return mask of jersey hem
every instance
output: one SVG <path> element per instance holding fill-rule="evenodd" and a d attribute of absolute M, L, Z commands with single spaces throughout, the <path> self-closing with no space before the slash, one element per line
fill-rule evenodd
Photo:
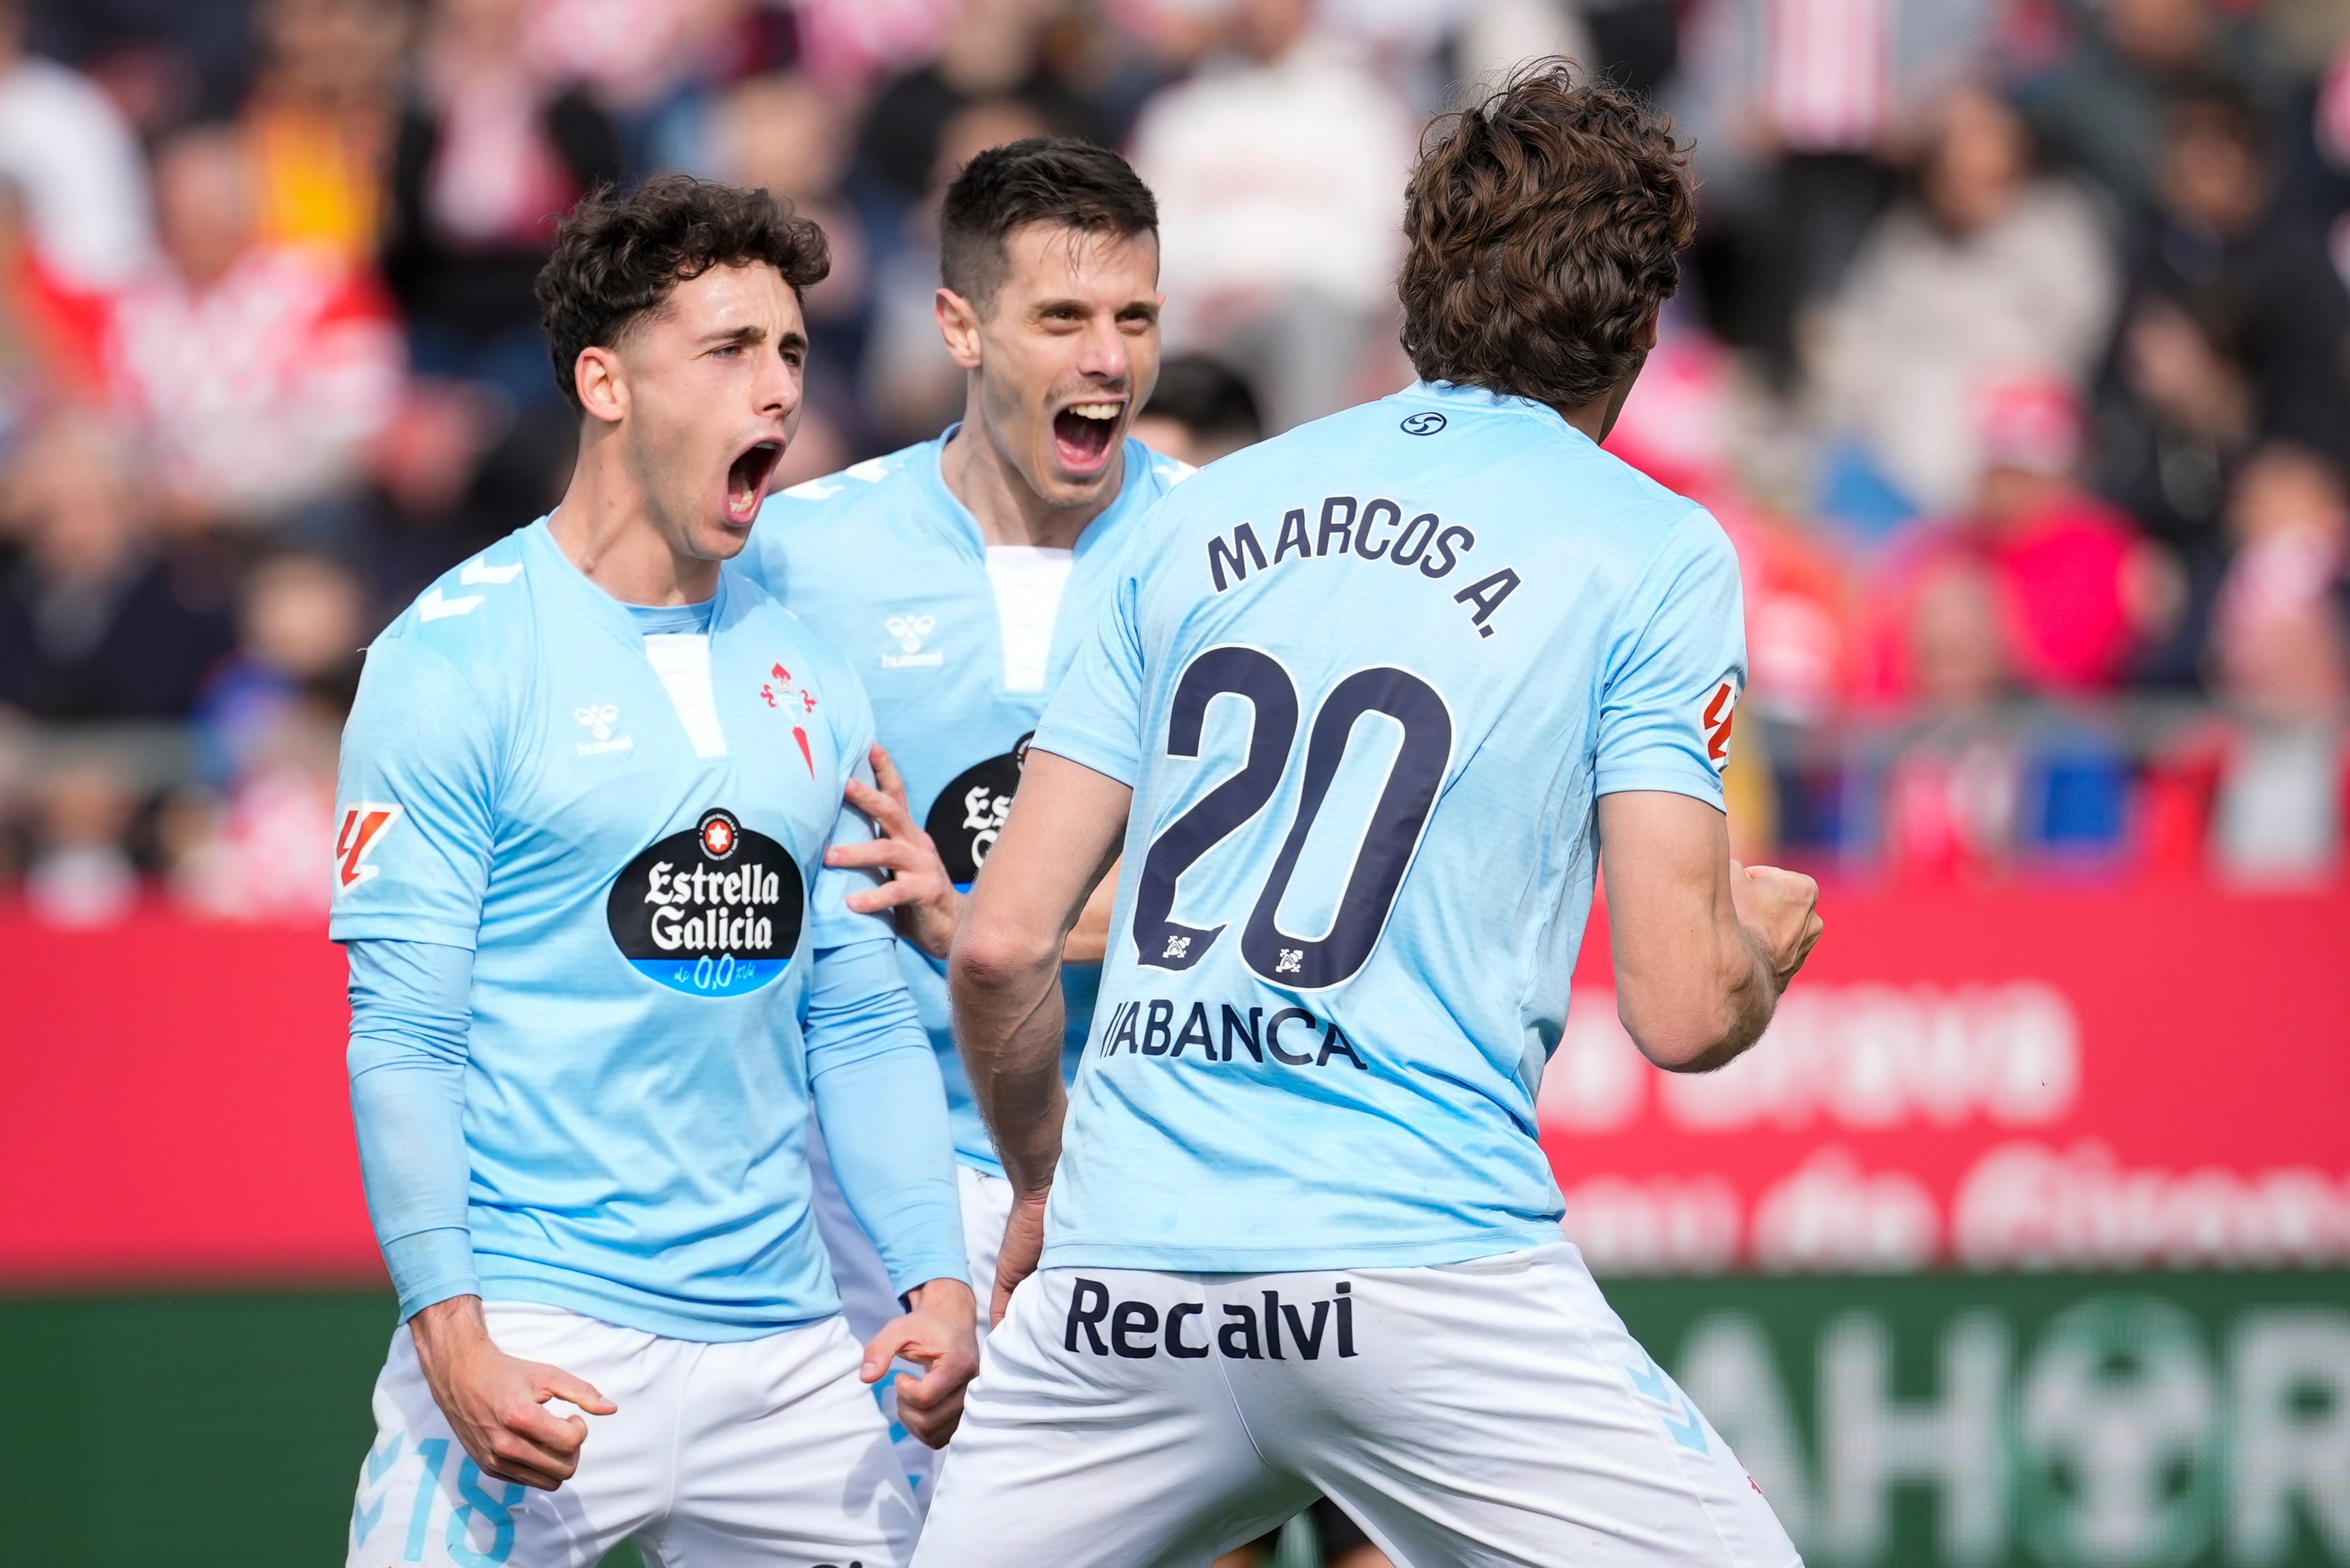
<path fill-rule="evenodd" d="M 1206 1273 L 1304 1272 L 1376 1267 L 1415 1267 L 1462 1263 L 1565 1240 L 1555 1218 L 1525 1227 L 1413 1241 L 1233 1247 L 1183 1248 L 1070 1241 L 1048 1243 L 1042 1251 L 1039 1268 L 1092 1267 Z"/>
<path fill-rule="evenodd" d="M 611 1325 L 689 1343 L 739 1343 L 815 1324 L 839 1314 L 837 1303 L 822 1311 L 788 1315 L 697 1316 L 665 1308 L 607 1282 L 595 1282 L 601 1289 L 585 1287 L 572 1275 L 504 1272 L 482 1275 L 481 1293 L 484 1301 L 517 1301 L 562 1308 Z"/>

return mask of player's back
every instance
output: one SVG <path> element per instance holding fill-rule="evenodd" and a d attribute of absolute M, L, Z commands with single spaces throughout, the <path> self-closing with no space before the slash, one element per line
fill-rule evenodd
<path fill-rule="evenodd" d="M 1735 556 L 1709 515 L 1610 458 L 1549 409 L 1468 389 L 1419 387 L 1293 431 L 1205 470 L 1161 504 L 1111 616 L 1049 712 L 1035 743 L 1135 784 L 1118 913 L 1054 1204 L 1047 1263 L 1233 1270 L 1444 1262 L 1555 1239 L 1559 1196 L 1535 1137 L 1534 1091 L 1562 1023 L 1596 862 L 1593 802 L 1608 791 L 1657 788 L 1721 803 L 1718 767 L 1744 663 Z"/>

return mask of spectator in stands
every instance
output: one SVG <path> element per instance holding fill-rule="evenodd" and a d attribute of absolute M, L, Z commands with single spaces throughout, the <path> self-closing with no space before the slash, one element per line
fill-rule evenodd
<path fill-rule="evenodd" d="M 201 709 L 212 789 L 176 802 L 170 836 L 174 889 L 183 904 L 205 913 L 236 919 L 314 919 L 324 914 L 328 893 L 310 846 L 328 843 L 332 833 L 337 736 L 357 686 L 362 641 L 369 623 L 363 589 L 348 570 L 321 556 L 290 554 L 266 559 L 250 575 L 240 620 L 240 648 L 205 691 Z"/>
<path fill-rule="evenodd" d="M 524 48 L 529 0 L 432 0 L 416 62 L 417 93 L 401 115 L 391 163 L 390 229 L 383 256 L 384 273 L 408 319 L 413 359 L 421 371 L 494 383 L 520 404 L 556 397 L 540 334 L 533 283 L 551 244 L 556 219 L 582 194 L 622 174 L 621 145 L 610 119 L 578 85 L 544 76 Z"/>
<path fill-rule="evenodd" d="M 1912 690 L 1917 677 L 1899 669 L 1909 649 L 1910 599 L 1951 556 L 1979 562 L 1995 586 L 2006 645 L 2003 664 L 2024 689 L 2053 697 L 2111 691 L 2124 681 L 2136 649 L 2173 607 L 2164 570 L 2126 517 L 2082 489 L 2074 479 L 2082 452 L 2078 402 L 2062 383 L 2027 380 L 1995 387 L 1979 400 L 1981 472 L 1971 507 L 1954 521 L 1927 530 L 1905 545 L 1881 574 L 1879 649 L 1893 657 L 1878 675 L 1894 694 Z"/>
<path fill-rule="evenodd" d="M 1202 355 L 1177 355 L 1164 360 L 1149 400 L 1134 422 L 1132 433 L 1153 450 L 1197 467 L 1262 440 L 1263 423 L 1253 393 L 1242 377 L 1217 360 Z"/>
<path fill-rule="evenodd" d="M 86 413 L 51 416 L 26 438 L 7 476 L 5 501 L 12 531 L 23 545 L 0 578 L 0 702 L 39 719 L 165 718 L 185 716 L 202 682 L 233 645 L 227 607 L 209 605 L 156 546 L 130 446 Z"/>
<path fill-rule="evenodd" d="M 2026 128 L 2008 104 L 1983 88 L 1969 86 L 1951 94 L 1936 116 L 1917 171 L 1918 198 L 1897 206 L 1877 223 L 1832 305 L 1823 314 L 1812 368 L 1814 395 L 1828 428 L 1852 440 L 1849 462 L 1866 462 L 1917 510 L 1942 515 L 1966 504 L 1982 467 L 1975 408 L 1988 383 L 2034 368 L 2061 381 L 2082 384 L 2104 350 L 2120 286 L 2109 244 L 2087 196 L 2066 182 L 2033 177 Z"/>
<path fill-rule="evenodd" d="M 885 441 L 893 444 L 930 439 L 961 415 L 967 392 L 967 376 L 946 351 L 934 309 L 940 283 L 936 216 L 945 188 L 970 158 L 989 148 L 1051 130 L 1042 112 L 1025 99 L 1006 97 L 974 103 L 955 112 L 941 134 L 929 198 L 906 210 L 899 240 L 876 275 L 871 332 L 861 376 L 864 404 Z"/>
<path fill-rule="evenodd" d="M 1145 111 L 1134 133 L 1133 163 L 1159 200 L 1167 339 L 1172 349 L 1212 351 L 1247 374 L 1263 396 L 1268 426 L 1276 431 L 1351 403 L 1360 394 L 1367 354 L 1392 336 L 1393 284 L 1401 252 L 1399 191 L 1415 147 L 1417 122 L 1385 82 L 1315 28 L 1314 0 L 1241 0 L 1232 10 L 1233 57 L 1161 94 Z"/>
<path fill-rule="evenodd" d="M 2003 867 L 2013 850 L 2023 762 L 2004 709 L 2011 679 L 1998 577 L 1981 558 L 1955 553 L 1939 557 L 1919 575 L 1905 602 L 1903 649 L 1917 717 L 1897 736 L 1893 755 L 1882 776 L 1883 843 L 1888 870 L 1908 879 L 1972 879 Z"/>
<path fill-rule="evenodd" d="M 2251 377 L 2221 325 L 2200 317 L 2175 299 L 2149 292 L 2132 305 L 2115 347 L 2114 371 L 2098 410 L 2096 467 L 2099 491 L 2128 510 L 2150 534 L 2190 559 L 2216 554 L 2221 542 L 2224 501 L 2236 469 L 2253 444 L 2257 410 Z"/>
<path fill-rule="evenodd" d="M 238 648 L 210 679 L 200 697 L 196 715 L 204 733 L 206 772 L 213 784 L 226 784 L 249 770 L 288 714 L 311 704 L 347 709 L 356 687 L 369 623 L 367 592 L 348 568 L 324 556 L 288 551 L 263 559 L 247 574 L 238 619 Z"/>
<path fill-rule="evenodd" d="M 2223 16 L 2210 0 L 2108 0 L 2101 6 L 2087 9 L 2088 34 L 2065 65 L 2022 88 L 2020 100 L 2043 141 L 2059 162 L 2080 168 L 2103 184 L 2132 215 L 2149 208 L 2162 182 L 2165 125 L 2173 94 L 2216 77 L 2241 92 L 2265 93 L 2272 85 L 2258 31 L 2239 16 Z"/>
<path fill-rule="evenodd" d="M 746 19 L 763 8 L 737 0 L 532 0 L 525 46 L 528 57 L 555 79 L 578 82 L 613 120 L 622 138 L 627 165 L 633 171 L 676 164 L 690 152 L 695 125 L 708 109 L 710 78 L 735 64 L 750 40 L 742 36 Z"/>
<path fill-rule="evenodd" d="M 127 846 L 138 802 L 126 776 L 101 756 L 92 755 L 56 768 L 36 781 L 34 793 L 34 846 L 24 886 L 26 904 L 36 919 L 56 927 L 88 929 L 110 925 L 126 917 L 137 904 L 140 884 Z"/>
<path fill-rule="evenodd" d="M 2271 444 L 2246 463 L 2230 500 L 2230 521 L 2240 545 L 2219 598 L 2213 637 L 2214 683 L 2226 708 L 2221 716 L 2189 730 L 2152 768 L 2148 787 L 2147 854 L 2158 868 L 2178 871 L 2207 866 L 2231 883 L 2269 888 L 2310 886 L 2337 877 L 2344 866 L 2345 803 L 2350 801 L 2350 644 L 2345 573 L 2350 559 L 2350 522 L 2341 477 L 2332 465 L 2307 451 Z"/>
<path fill-rule="evenodd" d="M 398 114 L 400 73 L 411 30 L 409 8 L 399 0 L 267 0 L 255 14 L 260 67 L 240 119 L 255 163 L 257 234 L 265 243 L 314 244 L 333 250 L 353 267 L 371 265 L 381 237 L 385 180 Z"/>
<path fill-rule="evenodd" d="M 934 56 L 880 88 L 864 116 L 858 146 L 858 164 L 889 197 L 900 203 L 914 204 L 931 192 L 949 124 L 962 112 L 980 104 L 1014 99 L 1029 106 L 1046 127 L 1045 132 L 1107 141 L 1111 130 L 1093 105 L 1061 81 L 1046 59 L 1045 42 L 1057 8 L 1048 0 L 961 0 L 952 6 L 954 20 Z"/>
<path fill-rule="evenodd" d="M 2199 318 L 2217 324 L 2239 352 L 2251 380 L 2257 423 L 2262 433 L 2297 441 L 2341 460 L 2350 460 L 2350 297 L 2327 253 L 2324 233 L 2305 213 L 2281 201 L 2269 130 L 2250 100 L 2231 88 L 2201 84 L 2178 97 L 2163 145 L 2157 207 L 2139 239 L 2135 280 L 2138 295 L 2177 301 Z"/>
<path fill-rule="evenodd" d="M 0 0 L 0 173 L 21 192 L 36 250 L 49 275 L 62 286 L 82 292 L 101 292 L 122 283 L 148 264 L 152 246 L 145 169 L 136 140 L 119 110 L 95 84 L 64 66 L 26 54 L 26 0 Z"/>
<path fill-rule="evenodd" d="M 179 528 L 321 525 L 316 510 L 355 484 L 367 447 L 397 413 L 404 372 L 398 326 L 374 281 L 327 249 L 257 240 L 251 163 L 240 137 L 225 127 L 200 127 L 174 136 L 159 152 L 155 180 L 166 263 L 124 293 L 113 310 L 105 352 L 112 394 L 148 451 L 148 473 L 164 498 L 167 520 Z"/>
<path fill-rule="evenodd" d="M 100 348 L 106 312 L 103 298 L 63 287 L 33 245 L 21 192 L 5 176 L 0 174 L 0 450 L 5 450 L 30 420 L 47 405 L 91 401 L 101 388 Z"/>
<path fill-rule="evenodd" d="M 1794 370 L 1802 317 L 1835 291 L 1870 226 L 1894 192 L 1891 155 L 1908 131 L 1906 118 L 1979 65 L 1995 8 L 1982 0 L 1909 5 L 1889 0 L 1696 0 L 1688 10 L 1686 55 L 1677 121 L 1693 137 L 1708 192 L 1708 225 L 1697 257 L 1715 327 L 1737 346 L 1758 351 L 1774 381 L 1783 384 Z"/>
<path fill-rule="evenodd" d="M 2219 640 L 2220 688 L 2231 711 L 2216 770 L 2208 842 L 2211 866 L 2225 880 L 2240 886 L 2304 887 L 2334 879 L 2343 867 L 2345 796 L 2350 796 L 2350 662 L 2339 602 L 2312 598 L 2293 606 L 2266 606 L 2221 618 Z"/>

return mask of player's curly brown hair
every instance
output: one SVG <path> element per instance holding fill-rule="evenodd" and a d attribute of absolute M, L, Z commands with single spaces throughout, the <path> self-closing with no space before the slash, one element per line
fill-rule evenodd
<path fill-rule="evenodd" d="M 535 282 L 556 385 L 578 410 L 575 369 L 579 352 L 591 346 L 616 347 L 633 323 L 661 309 L 672 289 L 714 266 L 763 264 L 775 267 L 799 295 L 829 274 L 827 240 L 816 222 L 795 215 L 791 203 L 763 190 L 744 190 L 678 173 L 653 177 L 622 194 L 604 187 L 586 197 L 560 222 L 553 252 Z"/>
<path fill-rule="evenodd" d="M 1675 141 L 1669 123 L 1634 94 L 1604 82 L 1570 79 L 1571 62 L 1551 58 L 1520 68 L 1492 99 L 1435 122 L 1409 184 L 1405 218 L 1409 251 L 1399 285 L 1405 317 L 1401 341 L 1422 379 L 1476 386 L 1565 409 L 1590 403 L 1638 369 L 1651 317 L 1677 286 L 1677 254 L 1693 235 L 1696 213 L 1687 150 Z"/>

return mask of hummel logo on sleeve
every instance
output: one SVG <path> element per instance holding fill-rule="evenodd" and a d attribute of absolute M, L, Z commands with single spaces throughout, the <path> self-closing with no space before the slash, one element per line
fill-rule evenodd
<path fill-rule="evenodd" d="M 398 805 L 362 803 L 345 808 L 340 815 L 336 845 L 338 893 L 378 876 L 380 867 L 366 863 L 378 842 L 402 813 Z"/>

